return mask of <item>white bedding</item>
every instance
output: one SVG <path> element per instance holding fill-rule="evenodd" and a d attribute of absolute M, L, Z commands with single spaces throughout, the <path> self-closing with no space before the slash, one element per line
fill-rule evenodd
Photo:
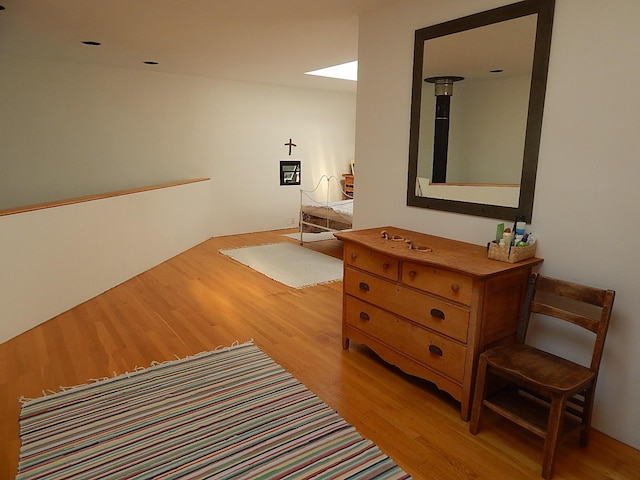
<path fill-rule="evenodd" d="M 335 202 L 331 202 L 327 205 L 338 213 L 346 216 L 353 217 L 353 199 L 346 199 L 348 200 L 343 200 Z"/>
<path fill-rule="evenodd" d="M 321 219 L 346 223 L 351 223 L 353 215 L 353 199 L 348 199 L 340 201 L 324 203 L 311 203 L 303 205 L 301 209 L 302 213 L 307 215 L 307 221 L 311 217 L 315 217 Z"/>
<path fill-rule="evenodd" d="M 343 195 L 347 195 L 342 189 L 338 179 L 334 176 L 330 177 L 323 175 L 314 190 L 301 190 L 300 221 L 301 242 L 303 241 L 302 232 L 335 231 L 350 229 L 352 225 L 353 211 L 353 198 L 332 202 L 328 201 L 329 195 L 329 184 L 332 179 L 340 190 Z M 313 195 L 326 180 L 328 186 L 323 193 L 327 197 L 327 201 L 319 202 Z"/>

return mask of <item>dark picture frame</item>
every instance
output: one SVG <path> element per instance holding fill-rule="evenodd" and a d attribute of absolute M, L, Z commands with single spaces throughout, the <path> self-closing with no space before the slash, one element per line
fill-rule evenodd
<path fill-rule="evenodd" d="M 280 163 L 280 185 L 301 185 L 301 162 L 298 160 L 281 160 Z"/>

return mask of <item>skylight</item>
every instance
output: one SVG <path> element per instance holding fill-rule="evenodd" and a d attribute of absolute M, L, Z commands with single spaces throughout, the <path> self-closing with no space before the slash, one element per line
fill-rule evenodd
<path fill-rule="evenodd" d="M 309 72 L 305 72 L 305 74 L 341 79 L 348 80 L 357 81 L 357 68 L 358 62 L 356 61 L 346 63 Z"/>

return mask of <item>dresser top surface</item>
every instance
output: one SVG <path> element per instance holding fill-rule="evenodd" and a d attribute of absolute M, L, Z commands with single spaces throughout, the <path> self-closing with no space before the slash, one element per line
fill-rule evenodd
<path fill-rule="evenodd" d="M 541 258 L 534 257 L 512 264 L 487 258 L 487 247 L 389 226 L 366 229 L 334 233 L 335 237 L 341 240 L 366 246 L 383 254 L 392 255 L 401 259 L 461 272 L 478 277 L 488 277 L 508 271 L 524 268 L 529 268 L 543 262 Z M 417 249 L 410 249 L 407 240 L 411 242 Z M 382 232 L 386 232 L 388 238 L 384 238 Z"/>

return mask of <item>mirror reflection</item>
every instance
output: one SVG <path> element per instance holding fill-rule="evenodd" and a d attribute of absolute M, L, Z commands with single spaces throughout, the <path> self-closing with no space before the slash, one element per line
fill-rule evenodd
<path fill-rule="evenodd" d="M 498 218 L 507 218 L 517 215 L 531 216 L 550 40 L 554 0 L 525 1 L 416 31 L 415 47 L 408 191 L 408 205 L 425 207 Z"/>
<path fill-rule="evenodd" d="M 420 142 L 418 156 L 418 177 L 434 183 L 502 185 L 514 191 L 508 206 L 517 206 L 522 165 L 537 15 L 523 17 L 428 40 L 424 44 L 423 76 L 425 80 L 423 84 L 420 139 L 434 139 Z M 420 189 L 419 193 L 424 196 L 429 194 Z"/>

